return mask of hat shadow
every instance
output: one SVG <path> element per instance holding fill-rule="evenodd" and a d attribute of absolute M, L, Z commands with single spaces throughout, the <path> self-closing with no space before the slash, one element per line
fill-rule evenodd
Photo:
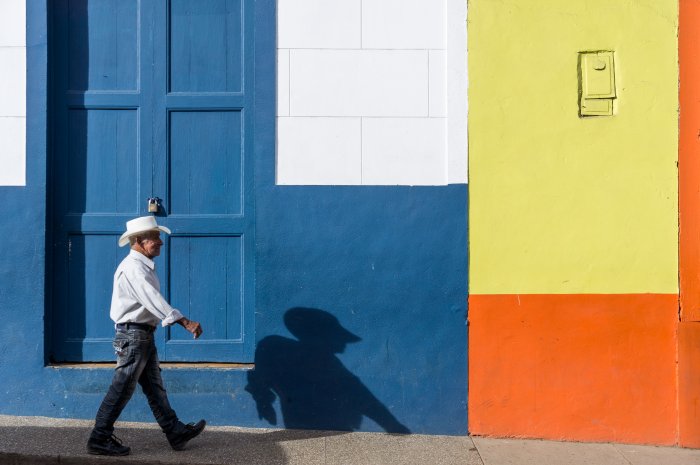
<path fill-rule="evenodd" d="M 295 339 L 274 335 L 266 337 L 258 343 L 255 355 L 255 369 L 249 373 L 246 389 L 253 397 L 256 403 L 259 418 L 277 426 L 278 421 L 274 403 L 278 399 L 284 426 L 290 429 L 347 431 L 358 431 L 364 417 L 370 418 L 387 432 L 409 434 L 410 430 L 398 421 L 394 416 L 360 380 L 346 368 L 337 355 L 344 352 L 348 344 L 359 343 L 362 339 L 342 326 L 336 317 L 320 309 L 296 307 L 287 311 L 284 316 L 284 323 Z"/>

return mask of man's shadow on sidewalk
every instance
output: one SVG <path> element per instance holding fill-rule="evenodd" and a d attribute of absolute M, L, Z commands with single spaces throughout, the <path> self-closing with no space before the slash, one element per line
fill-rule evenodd
<path fill-rule="evenodd" d="M 284 316 L 284 323 L 297 340 L 275 335 L 262 339 L 257 346 L 255 357 L 255 369 L 249 373 L 246 389 L 255 399 L 259 417 L 274 426 L 279 422 L 273 404 L 279 398 L 284 425 L 288 429 L 348 431 L 358 430 L 364 416 L 369 417 L 387 432 L 409 434 L 410 430 L 398 421 L 358 378 L 347 369 L 336 355 L 344 351 L 347 344 L 359 342 L 361 338 L 342 327 L 337 318 L 323 310 L 297 307 L 287 311 Z"/>

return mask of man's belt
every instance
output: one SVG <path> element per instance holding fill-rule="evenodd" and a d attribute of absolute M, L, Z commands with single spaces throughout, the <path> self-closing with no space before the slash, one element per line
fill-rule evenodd
<path fill-rule="evenodd" d="M 118 330 L 123 330 L 136 329 L 151 332 L 155 331 L 156 327 L 147 324 L 135 323 L 119 323 L 115 325 Z"/>

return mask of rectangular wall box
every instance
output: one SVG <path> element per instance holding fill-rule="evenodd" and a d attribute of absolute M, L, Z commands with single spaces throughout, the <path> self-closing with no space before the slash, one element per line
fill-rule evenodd
<path fill-rule="evenodd" d="M 613 51 L 597 51 L 593 52 L 579 52 L 579 108 L 580 116 L 613 116 L 613 101 L 616 97 L 615 82 L 614 55 Z"/>

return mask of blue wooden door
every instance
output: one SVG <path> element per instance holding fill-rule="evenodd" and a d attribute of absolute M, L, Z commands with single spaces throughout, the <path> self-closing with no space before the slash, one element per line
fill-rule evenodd
<path fill-rule="evenodd" d="M 52 7 L 53 28 L 50 54 L 53 85 L 52 221 L 53 225 L 52 296 L 52 357 L 58 361 L 90 361 L 113 360 L 111 341 L 113 327 L 109 315 L 113 271 L 129 249 L 116 246 L 127 219 L 146 214 L 146 198 L 156 196 L 164 199 L 158 221 L 173 230 L 156 262 L 162 290 L 173 306 L 204 326 L 204 335 L 195 342 L 180 326 L 158 331 L 160 359 L 176 361 L 252 361 L 254 298 L 254 206 L 252 149 L 253 133 L 253 0 L 57 0 Z"/>

